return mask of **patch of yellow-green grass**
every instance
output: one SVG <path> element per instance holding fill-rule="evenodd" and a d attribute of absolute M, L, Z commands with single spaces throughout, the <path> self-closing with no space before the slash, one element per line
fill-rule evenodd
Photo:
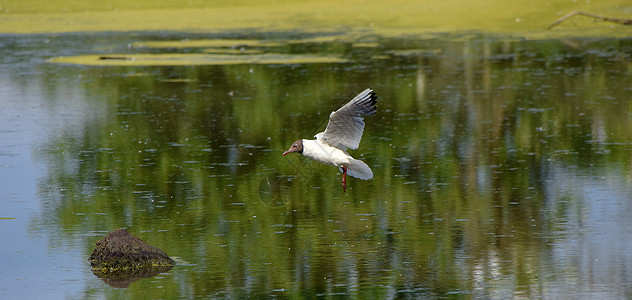
<path fill-rule="evenodd" d="M 478 32 L 508 34 L 527 37 L 602 36 L 629 36 L 632 27 L 602 22 L 596 23 L 590 18 L 576 17 L 551 30 L 545 28 L 561 16 L 571 11 L 578 10 L 619 18 L 632 18 L 627 12 L 632 6 L 628 0 L 578 1 L 562 0 L 523 0 L 507 1 L 485 0 L 478 1 L 462 0 L 430 1 L 408 0 L 376 1 L 340 0 L 290 1 L 286 0 L 208 1 L 143 0 L 133 1 L 114 0 L 105 2 L 93 0 L 80 1 L 72 0 L 47 1 L 39 0 L 5 0 L 0 3 L 0 32 L 11 33 L 77 32 L 94 31 L 153 31 L 158 30 L 200 32 L 287 31 L 369 33 L 383 35 L 400 35 L 449 32 Z"/>
<path fill-rule="evenodd" d="M 189 65 L 221 65 L 244 64 L 299 64 L 322 63 L 343 63 L 348 61 L 343 58 L 332 56 L 308 55 L 272 54 L 257 54 L 241 55 L 219 54 L 179 53 L 163 53 L 161 54 L 124 54 L 90 55 L 72 56 L 52 58 L 50 62 L 55 63 L 108 66 L 166 66 Z"/>
<path fill-rule="evenodd" d="M 376 42 L 357 42 L 359 43 L 354 43 L 353 42 L 352 47 L 357 48 L 375 48 L 379 47 L 380 44 Z"/>
<path fill-rule="evenodd" d="M 222 0 L 216 1 L 194 0 L 185 1 L 167 0 L 110 0 L 106 1 L 94 0 L 57 0 L 53 1 L 47 0 L 2 0 L 0 8 L 2 12 L 7 13 L 19 14 L 30 13 L 38 14 L 45 13 L 76 13 L 106 11 L 143 10 L 170 9 L 168 10 L 187 9 L 214 9 L 232 7 L 254 6 L 263 5 L 281 5 L 295 2 L 290 0 L 273 0 L 269 1 L 255 0 Z"/>
<path fill-rule="evenodd" d="M 221 54 L 261 54 L 266 52 L 260 49 L 246 49 L 242 48 L 238 49 L 232 49 L 214 48 L 210 48 L 208 49 L 204 49 L 203 51 L 204 53 Z"/>
<path fill-rule="evenodd" d="M 187 40 L 165 41 L 157 41 L 137 42 L 132 44 L 133 47 L 138 48 L 176 48 L 180 49 L 187 48 L 206 48 L 225 47 L 229 48 L 250 47 L 272 47 L 281 45 L 280 43 L 263 41 L 264 40 L 240 39 L 197 39 L 195 40 Z"/>
<path fill-rule="evenodd" d="M 344 34 L 325 35 L 299 39 L 293 39 L 286 41 L 289 44 L 299 44 L 316 43 L 314 44 L 323 43 L 334 43 L 338 42 L 343 43 L 353 43 L 357 41 L 362 38 L 361 34 L 353 32 L 348 32 Z"/>

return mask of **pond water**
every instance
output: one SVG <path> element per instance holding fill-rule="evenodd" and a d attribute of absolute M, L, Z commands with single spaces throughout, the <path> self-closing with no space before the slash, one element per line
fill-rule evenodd
<path fill-rule="evenodd" d="M 4 240 L 0 249 L 0 294 L 8 299 L 27 298 L 330 298 L 587 298 L 620 299 L 632 296 L 632 39 L 523 40 L 475 34 L 397 37 L 255 33 L 248 35 L 205 35 L 140 32 L 131 34 L 0 35 L 0 104 L 0 228 Z M 366 181 L 349 178 L 347 192 L 342 192 L 338 170 L 295 155 L 280 156 L 296 138 L 309 138 L 325 128 L 329 113 L 369 86 L 379 94 L 378 113 L 365 119 L 366 125 L 360 148 L 350 153 L 373 167 L 374 179 Z M 133 282 L 126 288 L 114 288 L 94 275 L 87 260 L 97 239 L 120 227 L 173 256 L 178 264 L 166 273 Z M 216 61 L 216 54 L 233 55 L 235 59 Z M 219 45 L 207 41 L 221 39 L 232 39 Z"/>

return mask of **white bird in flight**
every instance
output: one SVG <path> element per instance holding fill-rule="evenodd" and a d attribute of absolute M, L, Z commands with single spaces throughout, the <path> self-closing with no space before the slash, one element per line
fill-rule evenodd
<path fill-rule="evenodd" d="M 363 120 L 363 115 L 372 115 L 376 113 L 377 94 L 371 89 L 366 89 L 360 93 L 345 105 L 330 114 L 329 118 L 329 122 L 324 132 L 319 133 L 315 135 L 315 140 L 301 139 L 295 141 L 289 149 L 283 153 L 283 157 L 287 154 L 295 152 L 325 164 L 337 167 L 343 173 L 342 180 L 343 191 L 346 191 L 346 174 L 359 179 L 366 180 L 373 178 L 373 173 L 369 166 L 361 160 L 355 159 L 347 153 L 346 149 L 357 149 L 361 140 L 365 124 Z"/>

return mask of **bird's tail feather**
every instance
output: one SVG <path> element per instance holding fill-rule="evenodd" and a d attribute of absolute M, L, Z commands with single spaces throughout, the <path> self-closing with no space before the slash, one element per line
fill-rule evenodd
<path fill-rule="evenodd" d="M 350 163 L 346 166 L 347 168 L 347 174 L 350 176 L 360 179 L 365 180 L 372 179 L 373 177 L 373 173 L 369 166 L 367 164 L 360 160 L 356 159 L 350 159 Z M 342 172 L 343 172 L 342 168 L 339 168 L 341 173 Z"/>

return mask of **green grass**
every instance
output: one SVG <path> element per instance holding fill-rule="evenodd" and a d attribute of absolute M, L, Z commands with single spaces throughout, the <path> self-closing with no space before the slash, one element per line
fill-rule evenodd
<path fill-rule="evenodd" d="M 292 30 L 325 32 L 338 31 L 352 32 L 365 31 L 386 35 L 417 34 L 440 32 L 460 32 L 474 31 L 492 33 L 502 33 L 529 37 L 578 35 L 629 36 L 631 27 L 600 22 L 595 24 L 590 18 L 575 17 L 549 32 L 546 27 L 568 11 L 579 10 L 621 18 L 632 17 L 624 12 L 632 6 L 623 0 L 587 1 L 556 0 L 552 1 L 533 0 L 529 1 L 467 1 L 463 0 L 429 1 L 410 0 L 378 1 L 321 0 L 298 3 L 294 1 L 203 1 L 199 0 L 181 1 L 157 0 L 125 1 L 121 0 L 103 1 L 77 1 L 9 0 L 0 2 L 0 33 L 42 33 L 112 31 L 148 31 L 157 30 L 203 32 L 217 32 L 250 30 L 275 31 Z"/>

